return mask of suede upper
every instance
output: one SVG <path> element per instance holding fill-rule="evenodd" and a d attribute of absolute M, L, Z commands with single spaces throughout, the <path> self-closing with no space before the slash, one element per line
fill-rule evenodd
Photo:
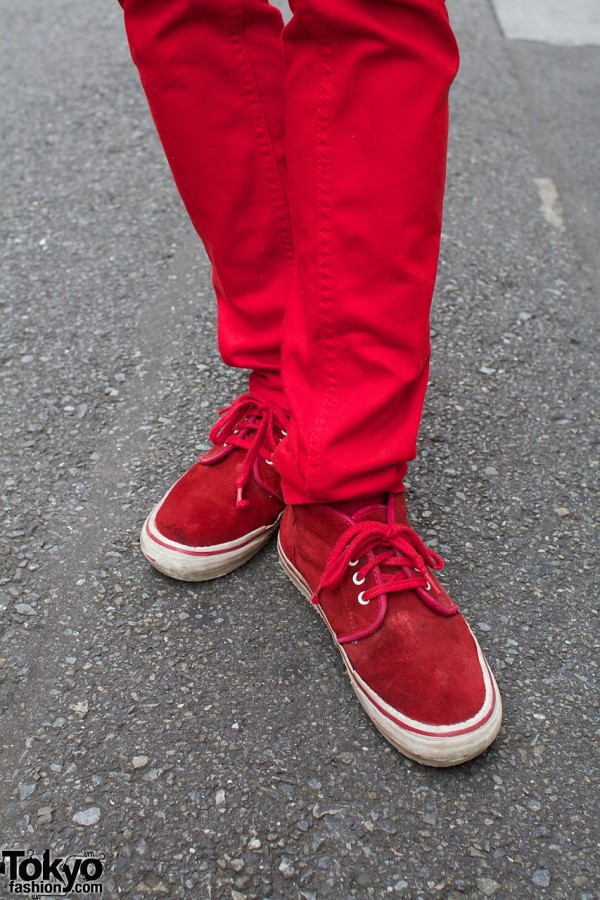
<path fill-rule="evenodd" d="M 221 411 L 221 417 L 209 434 L 215 446 L 178 480 L 158 506 L 155 513 L 155 527 L 163 537 L 191 548 L 211 547 L 240 539 L 260 528 L 273 526 L 284 507 L 279 476 L 271 460 L 274 448 L 285 434 L 284 428 L 289 418 L 281 409 L 245 394 L 238 398 L 227 408 Z"/>
<path fill-rule="evenodd" d="M 423 567 L 431 588 L 424 593 L 423 587 L 390 591 L 360 604 L 358 597 L 370 589 L 393 580 L 396 585 L 406 576 L 407 584 L 420 580 L 408 567 L 378 566 L 367 573 L 363 584 L 360 576 L 361 570 L 385 548 L 377 546 L 349 563 L 338 587 L 320 587 L 331 551 L 345 531 L 351 534 L 352 526 L 359 522 L 385 522 L 408 525 L 403 494 L 391 495 L 388 505 L 375 501 L 357 510 L 343 506 L 312 505 L 288 507 L 282 520 L 280 541 L 285 555 L 308 584 L 356 673 L 387 704 L 405 716 L 427 725 L 452 725 L 467 721 L 480 711 L 485 702 L 485 685 L 476 643 L 466 623 L 427 565 Z"/>
<path fill-rule="evenodd" d="M 242 449 L 235 448 L 230 454 L 213 465 L 208 466 L 199 461 L 176 483 L 157 510 L 155 522 L 160 533 L 169 539 L 191 547 L 206 547 L 229 542 L 250 533 L 260 527 L 272 524 L 283 509 L 283 502 L 277 495 L 279 488 L 279 479 L 274 468 L 261 459 L 256 462 L 262 483 L 267 487 L 272 485 L 274 494 L 269 494 L 257 484 L 254 475 L 249 479 L 244 492 L 247 505 L 241 507 L 236 504 L 236 484 L 242 469 L 245 453 Z"/>

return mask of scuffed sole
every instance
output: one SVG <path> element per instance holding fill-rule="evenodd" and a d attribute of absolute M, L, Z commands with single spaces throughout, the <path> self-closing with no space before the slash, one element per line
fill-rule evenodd
<path fill-rule="evenodd" d="M 208 547 L 189 547 L 170 540 L 159 533 L 155 525 L 156 507 L 143 525 L 140 537 L 140 546 L 143 554 L 153 567 L 169 577 L 180 580 L 194 582 L 206 581 L 226 575 L 247 562 L 264 547 L 278 526 L 280 517 L 271 525 L 262 527 L 234 541 Z"/>
<path fill-rule="evenodd" d="M 342 657 L 354 691 L 361 705 L 375 726 L 391 745 L 408 757 L 422 764 L 434 767 L 449 767 L 464 763 L 483 753 L 492 743 L 498 734 L 502 720 L 502 706 L 498 687 L 479 646 L 476 642 L 486 688 L 486 700 L 479 714 L 469 721 L 450 726 L 433 726 L 410 719 L 390 707 L 368 687 L 353 668 L 342 645 L 338 643 L 328 622 L 317 604 L 316 609 L 327 626 Z M 302 576 L 287 558 L 278 539 L 278 552 L 283 569 L 297 589 L 310 601 L 312 592 Z"/>

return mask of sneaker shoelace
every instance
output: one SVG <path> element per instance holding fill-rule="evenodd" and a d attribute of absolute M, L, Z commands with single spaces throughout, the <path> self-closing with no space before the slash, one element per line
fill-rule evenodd
<path fill-rule="evenodd" d="M 245 507 L 250 502 L 243 497 L 244 491 L 257 460 L 261 457 L 267 464 L 272 465 L 272 455 L 281 439 L 286 436 L 289 417 L 283 410 L 276 406 L 262 402 L 248 394 L 239 397 L 231 404 L 219 411 L 219 418 L 209 433 L 209 439 L 215 445 L 224 448 L 221 452 L 210 457 L 201 457 L 200 461 L 205 465 L 212 465 L 223 459 L 237 447 L 245 451 L 246 455 L 236 485 L 236 507 Z"/>
<path fill-rule="evenodd" d="M 437 588 L 431 583 L 428 568 L 440 570 L 444 567 L 443 559 L 423 542 L 410 525 L 372 521 L 353 523 L 341 536 L 332 549 L 320 583 L 312 598 L 312 603 L 319 604 L 321 590 L 338 588 L 349 568 L 357 567 L 361 558 L 366 556 L 368 560 L 354 573 L 353 582 L 360 587 L 374 570 L 382 567 L 398 570 L 388 576 L 386 572 L 381 582 L 361 591 L 358 596 L 358 602 L 365 606 L 373 599 L 395 592 L 416 590 L 421 600 L 434 611 L 447 617 L 458 612 L 456 604 L 446 605 L 436 598 Z"/>

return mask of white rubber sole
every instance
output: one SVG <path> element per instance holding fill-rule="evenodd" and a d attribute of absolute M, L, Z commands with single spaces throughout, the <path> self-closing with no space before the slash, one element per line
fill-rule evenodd
<path fill-rule="evenodd" d="M 464 722 L 441 726 L 434 726 L 411 719 L 391 707 L 367 685 L 353 668 L 343 646 L 339 644 L 319 605 L 314 606 L 327 626 L 335 644 L 341 655 L 353 689 L 361 705 L 377 729 L 401 753 L 418 762 L 433 767 L 448 767 L 461 764 L 478 756 L 488 748 L 497 736 L 502 722 L 502 705 L 499 690 L 479 645 L 475 639 L 486 690 L 485 702 L 477 715 Z M 287 558 L 278 539 L 278 551 L 283 569 L 297 589 L 310 601 L 312 591 L 302 576 Z"/>
<path fill-rule="evenodd" d="M 153 567 L 164 574 L 175 579 L 193 582 L 205 581 L 224 576 L 249 561 L 267 543 L 279 524 L 280 515 L 272 525 L 261 527 L 231 542 L 205 547 L 190 547 L 168 539 L 159 532 L 156 526 L 156 514 L 161 503 L 157 505 L 145 522 L 140 535 L 140 546 L 143 554 Z"/>

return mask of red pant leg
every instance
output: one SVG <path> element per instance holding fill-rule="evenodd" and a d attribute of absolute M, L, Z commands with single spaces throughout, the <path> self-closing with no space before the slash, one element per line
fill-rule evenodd
<path fill-rule="evenodd" d="M 430 307 L 438 260 L 448 127 L 447 95 L 458 66 L 458 54 L 443 0 L 294 0 L 294 17 L 284 30 L 289 197 L 296 248 L 296 276 L 286 315 L 283 350 L 284 382 L 294 421 L 288 438 L 275 454 L 288 502 L 332 501 L 379 491 L 401 489 L 407 461 L 413 458 L 428 375 Z"/>
<path fill-rule="evenodd" d="M 284 406 L 280 370 L 281 329 L 293 259 L 293 248 L 286 195 L 283 88 L 282 18 L 279 12 L 262 0 L 122 0 L 129 43 L 162 142 L 182 199 L 211 259 L 218 303 L 220 351 L 226 364 L 251 369 L 250 388 Z"/>

